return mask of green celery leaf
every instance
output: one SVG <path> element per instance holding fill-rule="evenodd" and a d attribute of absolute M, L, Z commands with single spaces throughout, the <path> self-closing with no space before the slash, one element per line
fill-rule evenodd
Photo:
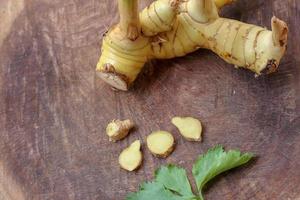
<path fill-rule="evenodd" d="M 194 195 L 191 189 L 191 188 L 185 169 L 177 167 L 173 165 L 169 165 L 167 166 L 163 166 L 156 170 L 155 175 L 156 181 L 163 184 L 166 188 L 182 196 L 190 197 L 194 197 Z"/>
<path fill-rule="evenodd" d="M 132 193 L 127 196 L 126 200 L 189 200 L 192 198 L 183 197 L 173 193 L 170 190 L 166 189 L 162 183 L 157 182 L 153 181 L 155 182 L 143 183 L 141 186 L 139 191 L 135 193 Z"/>
<path fill-rule="evenodd" d="M 196 162 L 193 166 L 193 170 L 192 170 L 194 178 L 195 178 L 197 186 L 201 198 L 202 200 L 202 190 L 205 184 L 215 177 L 216 176 L 226 171 L 244 164 L 248 162 L 252 157 L 253 159 L 253 154 L 249 153 L 246 153 L 241 155 L 240 151 L 234 150 L 229 150 L 228 152 L 224 152 L 223 147 L 221 146 L 216 146 L 216 147 L 209 149 L 207 153 L 203 155 L 199 156 Z"/>
<path fill-rule="evenodd" d="M 196 181 L 197 187 L 199 192 L 199 196 L 195 196 L 192 191 L 190 184 L 187 177 L 186 171 L 182 168 L 177 167 L 173 165 L 163 166 L 156 170 L 155 174 L 155 178 L 153 182 L 143 183 L 140 187 L 139 192 L 131 193 L 127 196 L 126 200 L 203 200 L 202 191 L 205 184 L 219 174 L 228 170 L 239 166 L 248 162 L 254 155 L 247 153 L 241 155 L 240 151 L 234 150 L 229 150 L 228 152 L 224 152 L 222 146 L 217 146 L 210 149 L 206 154 L 199 156 L 196 162 L 193 167 L 193 175 Z"/>

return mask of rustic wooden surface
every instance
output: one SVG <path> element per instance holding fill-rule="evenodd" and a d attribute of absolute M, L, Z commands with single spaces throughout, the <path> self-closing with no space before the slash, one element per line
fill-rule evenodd
<path fill-rule="evenodd" d="M 222 144 L 227 148 L 239 148 L 244 151 L 252 151 L 258 155 L 258 159 L 249 165 L 226 174 L 217 179 L 205 193 L 206 199 L 271 200 L 300 200 L 300 40 L 300 0 L 240 0 L 235 4 L 225 9 L 224 15 L 270 28 L 270 20 L 273 14 L 288 22 L 290 28 L 289 47 L 278 72 L 272 75 L 255 79 L 253 73 L 243 70 L 236 70 L 208 51 L 200 50 L 185 57 L 166 61 L 151 61 L 132 89 L 127 93 L 113 91 L 95 76 L 95 67 L 100 51 L 101 35 L 116 19 L 116 0 L 0 0 L 0 78 L 0 200 L 108 200 L 123 199 L 128 192 L 136 190 L 142 180 L 150 180 L 153 175 L 153 170 L 162 164 L 173 163 L 186 167 L 191 172 L 191 167 L 198 154 L 204 152 L 215 144 Z M 165 160 L 152 157 L 144 147 L 144 164 L 137 172 L 127 173 L 119 168 L 117 158 L 120 151 L 134 140 L 138 138 L 144 141 L 148 133 L 159 128 L 173 132 L 177 142 L 177 147 L 174 153 Z M 173 115 L 190 115 L 200 118 L 203 122 L 205 129 L 203 143 L 193 143 L 185 141 L 169 121 Z M 132 118 L 138 125 L 137 129 L 124 140 L 115 144 L 110 143 L 104 133 L 105 124 L 113 118 Z M 144 0 L 141 6 L 151 2 Z"/>

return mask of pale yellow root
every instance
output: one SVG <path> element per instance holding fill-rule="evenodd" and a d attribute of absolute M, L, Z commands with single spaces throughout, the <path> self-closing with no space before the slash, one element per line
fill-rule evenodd
<path fill-rule="evenodd" d="M 142 32 L 145 36 L 154 36 L 158 34 L 163 32 L 170 31 L 173 27 L 174 22 L 176 18 L 178 4 L 180 0 L 158 0 L 160 1 L 155 1 L 149 6 L 144 9 L 143 10 L 140 14 L 140 20 L 141 24 Z"/>
<path fill-rule="evenodd" d="M 109 137 L 109 140 L 115 142 L 124 138 L 127 136 L 131 128 L 132 129 L 134 127 L 134 123 L 130 120 L 128 119 L 123 121 L 119 120 L 114 120 L 107 125 L 106 132 Z"/>
<path fill-rule="evenodd" d="M 110 28 L 108 32 L 105 35 L 103 39 L 101 56 L 97 65 L 96 71 L 98 76 L 113 87 L 120 90 L 126 91 L 140 72 L 145 63 L 149 58 L 149 53 L 151 50 L 149 38 L 142 36 L 138 10 L 138 0 L 118 0 L 120 18 L 120 22 L 116 25 Z"/>
<path fill-rule="evenodd" d="M 136 0 L 118 0 L 120 19 L 120 24 L 119 22 L 120 30 L 120 34 L 124 34 L 124 36 L 133 41 L 137 39 L 138 36 L 139 38 L 140 32 L 140 24 L 139 15 L 137 11 L 138 9 L 138 1 Z"/>
<path fill-rule="evenodd" d="M 127 90 L 137 77 L 146 62 L 151 59 L 167 59 L 186 55 L 200 48 L 210 49 L 228 63 L 251 70 L 257 75 L 268 74 L 276 71 L 281 59 L 286 51 L 288 31 L 287 24 L 275 17 L 272 18 L 272 31 L 266 29 L 262 27 L 244 23 L 234 20 L 219 17 L 218 11 L 224 6 L 235 0 L 156 0 L 139 14 L 138 11 L 138 0 L 118 0 L 120 18 L 120 22 L 116 25 L 110 28 L 103 39 L 102 48 L 102 53 L 96 68 L 97 74 L 105 81 L 114 87 L 120 90 Z"/>
<path fill-rule="evenodd" d="M 190 117 L 175 117 L 173 118 L 172 119 L 172 124 L 176 126 L 179 130 L 180 134 L 185 138 L 190 141 L 201 141 L 202 127 L 201 122 L 197 119 Z"/>
<path fill-rule="evenodd" d="M 141 144 L 139 140 L 135 140 L 130 146 L 123 150 L 119 156 L 119 163 L 121 167 L 122 168 L 128 171 L 132 171 L 136 169 L 141 165 L 142 161 L 142 154 L 140 150 L 141 146 Z"/>
<path fill-rule="evenodd" d="M 175 145 L 174 144 L 174 138 L 171 133 L 164 131 L 156 131 L 147 136 L 147 146 L 151 153 L 158 157 L 166 158 L 173 150 Z"/>

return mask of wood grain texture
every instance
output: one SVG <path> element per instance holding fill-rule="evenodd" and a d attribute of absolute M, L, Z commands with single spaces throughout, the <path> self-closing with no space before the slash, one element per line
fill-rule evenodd
<path fill-rule="evenodd" d="M 251 151 L 258 155 L 256 161 L 246 167 L 235 170 L 218 178 L 205 193 L 206 199 L 271 200 L 300 200 L 300 194 L 300 39 L 299 35 L 300 5 L 299 0 L 240 0 L 235 4 L 224 9 L 223 15 L 270 28 L 270 20 L 273 14 L 287 22 L 290 28 L 289 44 L 288 51 L 277 73 L 256 79 L 252 73 L 244 70 L 236 70 L 208 51 L 200 50 L 183 58 L 150 62 L 131 90 L 127 93 L 114 91 L 108 86 L 96 77 L 94 70 L 100 53 L 101 37 L 109 25 L 117 20 L 115 0 L 26 0 L 6 23 L 10 23 L 0 44 L 0 200 L 104 200 L 123 199 L 128 192 L 135 191 L 142 180 L 150 180 L 153 176 L 153 170 L 162 164 L 173 163 L 186 167 L 191 175 L 191 166 L 199 153 L 203 153 L 215 144 L 222 144 L 227 148 L 239 148 L 244 151 Z M 122 149 L 138 138 L 145 142 L 146 135 L 156 129 L 164 129 L 172 132 L 177 141 L 176 149 L 166 160 L 154 158 L 144 146 L 143 150 L 145 159 L 142 166 L 137 172 L 127 173 L 118 166 L 117 156 Z M 205 128 L 203 143 L 193 143 L 185 141 L 170 122 L 171 118 L 176 115 L 191 115 L 201 119 Z M 115 118 L 132 118 L 138 125 L 137 129 L 127 138 L 115 144 L 110 143 L 104 132 L 107 122 Z M 3 5 L 9 1 L 13 4 L 19 0 L 0 0 Z M 151 0 L 143 0 L 140 7 L 147 5 Z"/>

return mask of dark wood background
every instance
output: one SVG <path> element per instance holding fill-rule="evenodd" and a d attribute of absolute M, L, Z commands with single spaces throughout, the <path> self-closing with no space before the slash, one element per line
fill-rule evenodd
<path fill-rule="evenodd" d="M 222 144 L 227 148 L 237 148 L 257 154 L 258 158 L 248 166 L 237 169 L 218 178 L 205 193 L 206 199 L 268 200 L 300 200 L 300 45 L 300 0 L 241 0 L 225 9 L 223 15 L 270 28 L 270 20 L 273 14 L 288 22 L 290 30 L 288 50 L 277 73 L 255 79 L 253 73 L 245 70 L 237 70 L 208 51 L 200 50 L 183 58 L 161 61 L 151 61 L 130 92 L 120 92 L 114 91 L 95 76 L 95 68 L 100 51 L 101 36 L 110 24 L 117 20 L 116 0 L 0 0 L 2 28 L 0 36 L 0 167 L 0 200 L 107 200 L 124 199 L 127 193 L 136 190 L 140 181 L 152 179 L 154 169 L 162 164 L 174 163 L 187 168 L 191 176 L 191 167 L 197 156 L 216 144 Z M 120 169 L 117 159 L 119 152 L 137 138 L 144 142 L 147 134 L 156 129 L 163 129 L 173 132 L 178 146 L 168 159 L 155 159 L 143 145 L 144 159 L 143 165 L 137 172 L 129 173 Z M 205 127 L 203 143 L 193 143 L 185 141 L 171 124 L 170 119 L 176 115 L 185 115 L 194 116 L 201 119 Z M 124 140 L 114 144 L 110 143 L 104 132 L 106 124 L 114 118 L 132 118 L 138 126 L 134 132 Z M 152 1 L 141 1 L 141 7 Z"/>

